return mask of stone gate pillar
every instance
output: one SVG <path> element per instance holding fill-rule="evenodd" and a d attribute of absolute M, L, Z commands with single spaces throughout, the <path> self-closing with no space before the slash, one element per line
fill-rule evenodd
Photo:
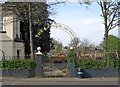
<path fill-rule="evenodd" d="M 42 58 L 42 53 L 40 52 L 41 48 L 39 46 L 37 49 L 38 52 L 36 54 L 35 61 L 36 63 L 35 76 L 42 76 L 43 69 Z"/>
<path fill-rule="evenodd" d="M 69 76 L 72 77 L 76 77 L 76 67 L 75 69 L 76 63 L 76 55 L 74 51 L 73 47 L 70 47 L 70 50 L 68 56 L 68 68 Z"/>

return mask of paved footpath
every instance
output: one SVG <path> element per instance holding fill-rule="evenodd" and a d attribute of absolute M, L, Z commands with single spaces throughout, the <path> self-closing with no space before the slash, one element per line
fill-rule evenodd
<path fill-rule="evenodd" d="M 66 81 L 70 82 L 68 81 L 118 81 L 120 78 L 118 80 L 118 77 L 102 77 L 88 78 L 75 78 L 77 77 L 72 78 L 68 78 L 62 77 L 64 78 L 60 77 L 62 78 L 50 78 L 52 77 L 46 78 L 38 78 L 40 77 L 36 78 L 38 77 L 32 78 L 24 78 L 10 77 L 0 77 L 0 81 L 4 81 L 7 80 L 12 81 L 16 80 L 29 81 L 37 81 L 37 80 L 42 82 L 47 81 L 49 82 L 54 81 L 52 82 L 57 81 L 64 81 L 62 82 Z"/>
<path fill-rule="evenodd" d="M 118 85 L 119 81 L 118 77 L 107 77 L 103 78 L 105 77 L 93 78 L 11 78 L 3 77 L 5 78 L 1 78 L 1 80 L 2 84 L 7 85 Z"/>

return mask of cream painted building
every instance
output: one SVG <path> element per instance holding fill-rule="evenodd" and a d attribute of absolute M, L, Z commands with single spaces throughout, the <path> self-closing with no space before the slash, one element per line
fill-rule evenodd
<path fill-rule="evenodd" d="M 10 11 L 5 10 L 1 11 L 0 12 L 2 12 L 0 15 L 0 56 L 3 56 L 4 55 L 6 59 L 20 58 L 24 58 L 25 53 L 24 52 L 24 44 L 20 37 L 20 20 L 19 22 L 18 17 L 14 12 Z"/>

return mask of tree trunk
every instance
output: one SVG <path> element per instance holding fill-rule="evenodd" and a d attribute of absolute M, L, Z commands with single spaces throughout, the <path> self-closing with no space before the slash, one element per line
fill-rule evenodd
<path fill-rule="evenodd" d="M 104 14 L 103 12 L 104 20 L 104 25 L 105 29 L 104 40 L 104 46 L 105 54 L 104 52 L 105 57 L 107 60 L 107 66 L 108 68 L 110 64 L 110 60 L 108 54 L 107 55 L 108 49 L 108 31 L 109 33 L 108 28 L 107 22 L 108 24 L 107 19 L 108 21 L 107 15 L 108 17 L 107 8 L 107 2 L 105 2 L 107 1 L 103 2 L 103 7 L 104 11 L 103 9 Z"/>
<path fill-rule="evenodd" d="M 105 35 L 104 35 L 104 48 L 106 53 L 108 51 L 108 32 L 105 27 Z M 105 26 L 106 27 L 106 26 Z"/>
<path fill-rule="evenodd" d="M 29 26 L 30 38 L 30 50 L 31 52 L 30 57 L 33 61 L 34 59 L 34 55 L 33 42 L 33 34 L 32 25 L 31 21 L 32 23 L 31 16 L 31 3 L 29 3 Z"/>
<path fill-rule="evenodd" d="M 108 32 L 107 19 L 107 5 L 106 7 L 107 3 L 108 2 L 103 2 L 103 4 L 104 12 L 103 10 L 104 14 L 103 12 L 104 20 L 104 25 L 105 29 L 104 40 L 104 46 L 105 52 L 107 52 L 107 48 L 108 40 Z"/>

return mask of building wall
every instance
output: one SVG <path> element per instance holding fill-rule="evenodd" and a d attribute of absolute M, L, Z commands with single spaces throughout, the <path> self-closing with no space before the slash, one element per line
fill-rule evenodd
<path fill-rule="evenodd" d="M 0 33 L 1 38 L 0 39 L 1 46 L 0 49 L 1 50 L 4 52 L 5 56 L 14 56 L 13 53 L 13 47 L 14 49 L 13 44 L 13 40 L 7 35 L 12 35 L 8 33 Z M 6 32 L 7 32 L 7 31 L 6 30 Z"/>
<path fill-rule="evenodd" d="M 5 54 L 5 56 L 9 57 L 13 57 L 14 55 L 13 51 L 14 52 L 13 42 L 11 41 L 3 41 L 2 44 L 2 50 Z"/>
<path fill-rule="evenodd" d="M 4 41 L 6 40 L 2 41 L 2 51 L 4 51 L 6 57 L 17 57 L 17 50 L 19 50 L 19 56 L 20 58 L 24 58 L 24 44 L 23 43 L 15 42 L 11 40 L 10 42 L 10 40 L 6 41 L 8 40 Z"/>
<path fill-rule="evenodd" d="M 84 49 L 85 48 L 80 48 L 80 52 L 79 53 L 81 57 L 85 56 L 89 56 L 91 58 L 103 58 L 103 51 L 104 53 L 103 49 L 99 49 L 95 50 L 96 49 L 91 50 L 90 48 Z"/>
<path fill-rule="evenodd" d="M 17 56 L 17 51 L 18 49 L 20 53 L 19 57 L 20 55 L 20 58 L 24 58 L 24 52 L 25 54 L 24 49 L 24 44 L 23 43 L 15 42 L 14 43 L 14 55 Z"/>
<path fill-rule="evenodd" d="M 17 16 L 15 15 L 8 15 L 10 16 L 5 16 L 4 19 L 4 24 L 5 22 L 4 29 L 6 32 L 7 33 L 0 33 L 1 39 L 0 37 L 0 41 L 1 47 L 0 45 L 0 50 L 4 51 L 5 56 L 8 57 L 16 57 L 18 54 L 17 50 L 19 50 L 19 54 L 20 58 L 24 58 L 24 43 L 22 42 L 15 42 L 14 39 L 16 36 L 17 33 L 18 37 L 20 37 L 20 21 L 16 20 Z"/>
<path fill-rule="evenodd" d="M 14 16 L 13 21 L 14 22 L 13 25 L 14 26 L 13 29 L 14 36 L 12 37 L 15 38 L 17 33 L 18 37 L 20 37 L 20 22 L 17 18 L 17 16 L 13 15 Z"/>
<path fill-rule="evenodd" d="M 7 33 L 6 34 L 9 38 L 11 40 L 15 39 L 12 37 L 14 37 L 13 33 L 14 35 L 13 30 L 13 16 L 11 15 L 12 16 L 8 16 L 4 17 L 5 23 L 4 21 L 5 25 L 4 28 Z"/>

